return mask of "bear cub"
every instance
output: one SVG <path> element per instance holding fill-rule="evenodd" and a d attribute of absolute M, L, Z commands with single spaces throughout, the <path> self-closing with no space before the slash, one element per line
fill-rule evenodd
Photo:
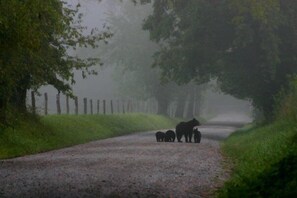
<path fill-rule="evenodd" d="M 157 142 L 164 142 L 165 140 L 165 136 L 167 135 L 163 132 L 160 131 L 156 132 L 155 136 L 156 134 L 156 138 Z"/>
<path fill-rule="evenodd" d="M 200 130 L 199 132 L 197 128 L 193 130 L 194 136 L 194 142 L 196 143 L 200 143 L 201 139 L 201 133 Z"/>
<path fill-rule="evenodd" d="M 171 130 L 168 130 L 165 134 L 165 142 L 174 142 L 175 140 L 175 132 Z"/>

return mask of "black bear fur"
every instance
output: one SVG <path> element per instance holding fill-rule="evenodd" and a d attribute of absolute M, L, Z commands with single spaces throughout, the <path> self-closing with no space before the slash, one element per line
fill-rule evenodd
<path fill-rule="evenodd" d="M 191 142 L 192 138 L 193 128 L 200 125 L 200 122 L 194 118 L 194 119 L 191 120 L 187 122 L 183 122 L 179 123 L 176 127 L 176 135 L 178 142 L 182 142 L 181 139 L 184 134 L 185 138 L 186 143 L 187 142 Z"/>
<path fill-rule="evenodd" d="M 194 129 L 193 131 L 194 135 L 194 142 L 196 143 L 200 143 L 201 139 L 201 133 L 202 132 L 198 131 L 198 129 Z"/>
<path fill-rule="evenodd" d="M 165 136 L 166 136 L 164 132 L 159 131 L 157 132 L 156 132 L 155 136 L 156 134 L 156 141 L 159 142 L 164 142 L 165 140 Z"/>
<path fill-rule="evenodd" d="M 171 130 L 168 130 L 165 134 L 165 142 L 174 142 L 175 140 L 175 136 L 176 138 L 175 132 Z"/>

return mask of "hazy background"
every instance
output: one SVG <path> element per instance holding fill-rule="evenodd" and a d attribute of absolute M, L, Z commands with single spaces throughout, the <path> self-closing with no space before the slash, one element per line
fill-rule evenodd
<path fill-rule="evenodd" d="M 125 100 L 129 99 L 142 101 L 155 101 L 154 93 L 162 90 L 157 90 L 158 85 L 161 87 L 157 70 L 150 67 L 153 62 L 152 56 L 159 46 L 149 40 L 149 33 L 142 30 L 141 23 L 152 11 L 151 5 L 139 6 L 135 6 L 128 1 L 110 0 L 104 0 L 100 2 L 93 0 L 70 0 L 66 1 L 71 5 L 75 5 L 79 2 L 81 6 L 80 10 L 83 14 L 83 24 L 88 27 L 86 34 L 93 28 L 105 29 L 109 26 L 114 35 L 108 42 L 108 44 L 100 43 L 99 49 L 79 49 L 68 53 L 75 53 L 80 56 L 94 56 L 100 58 L 104 65 L 94 67 L 99 75 L 91 75 L 84 79 L 80 71 L 75 71 L 76 84 L 73 85 L 73 91 L 79 100 L 79 113 L 83 114 L 83 98 L 93 99 L 94 112 L 96 112 L 96 100 Z M 214 82 L 210 85 L 206 85 L 201 92 L 200 103 L 200 115 L 207 118 L 217 114 L 236 113 L 252 115 L 252 110 L 250 102 L 236 99 L 228 95 L 222 94 L 216 87 Z M 49 113 L 52 114 L 56 113 L 56 98 L 57 90 L 49 86 L 44 86 L 39 91 L 41 95 L 36 97 L 36 101 L 40 114 L 44 115 L 44 98 L 43 94 L 47 91 L 49 100 Z M 65 96 L 61 94 L 61 101 L 62 113 L 66 112 L 65 108 L 66 104 Z M 74 113 L 74 102 L 70 99 L 70 113 Z M 154 78 L 153 83 L 154 88 L 148 87 L 149 82 L 146 76 L 150 79 Z M 29 95 L 27 103 L 30 105 L 31 99 Z M 167 92 L 175 92 L 172 88 Z M 186 116 L 186 109 L 183 114 Z M 170 116 L 175 116 L 171 112 Z M 107 111 L 109 114 L 109 106 Z"/>

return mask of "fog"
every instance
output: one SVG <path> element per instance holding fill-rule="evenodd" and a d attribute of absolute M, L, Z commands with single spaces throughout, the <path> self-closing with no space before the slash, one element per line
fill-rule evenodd
<path fill-rule="evenodd" d="M 81 6 L 80 10 L 83 14 L 83 25 L 88 27 L 85 33 L 89 33 L 92 28 L 103 29 L 110 26 L 115 35 L 108 42 L 108 44 L 100 43 L 98 49 L 78 49 L 75 51 L 68 51 L 83 57 L 88 56 L 92 56 L 99 57 L 104 64 L 102 67 L 98 65 L 93 67 L 98 73 L 98 75 L 90 75 L 85 78 L 82 77 L 81 71 L 74 71 L 74 74 L 76 83 L 72 86 L 74 95 L 78 97 L 79 105 L 79 114 L 83 114 L 83 98 L 93 99 L 93 107 L 95 112 L 97 100 L 107 100 L 107 105 L 109 100 L 119 101 L 128 100 L 135 100 L 146 107 L 136 109 L 143 112 L 167 114 L 174 117 L 178 109 L 177 105 L 178 97 L 174 92 L 182 92 L 182 90 L 190 90 L 186 93 L 194 92 L 199 89 L 199 94 L 190 95 L 184 98 L 183 110 L 180 116 L 187 117 L 191 117 L 188 115 L 201 116 L 207 118 L 213 118 L 217 115 L 223 115 L 227 119 L 227 114 L 239 118 L 238 115 L 243 115 L 249 118 L 252 114 L 252 109 L 251 104 L 247 101 L 239 100 L 229 95 L 222 94 L 214 85 L 203 85 L 203 87 L 195 85 L 184 85 L 180 88 L 174 83 L 164 85 L 160 80 L 160 71 L 151 67 L 153 60 L 152 55 L 159 49 L 157 45 L 150 40 L 148 32 L 142 30 L 141 25 L 143 21 L 152 11 L 151 5 L 139 6 L 135 7 L 133 4 L 126 1 L 121 2 L 117 0 L 107 0 L 99 2 L 95 0 L 73 0 L 67 2 L 71 5 L 75 5 L 79 2 Z M 48 110 L 49 114 L 57 114 L 56 99 L 57 90 L 50 86 L 44 86 L 39 89 L 40 96 L 36 96 L 36 102 L 39 114 L 44 115 L 44 93 L 48 93 Z M 61 102 L 62 114 L 66 113 L 66 97 L 61 94 Z M 70 99 L 70 113 L 74 114 L 74 101 Z M 161 92 L 165 92 L 168 97 L 166 101 L 163 96 L 158 97 Z M 191 97 L 195 97 L 196 103 L 192 106 L 190 105 Z M 167 103 L 166 109 L 161 111 L 161 104 Z M 31 98 L 29 93 L 27 103 L 31 106 Z M 190 108 L 196 108 L 195 112 L 189 114 Z M 152 109 L 148 110 L 148 105 L 153 103 Z M 107 107 L 107 113 L 111 113 L 109 107 Z M 122 106 L 119 111 L 122 112 Z"/>

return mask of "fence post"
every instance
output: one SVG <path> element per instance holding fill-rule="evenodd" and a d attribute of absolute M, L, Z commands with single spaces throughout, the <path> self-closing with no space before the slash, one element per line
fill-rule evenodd
<path fill-rule="evenodd" d="M 66 113 L 69 114 L 69 96 L 67 94 L 66 99 Z"/>
<path fill-rule="evenodd" d="M 56 100 L 57 110 L 57 114 L 60 115 L 61 114 L 61 110 L 60 99 L 60 94 L 59 92 L 56 96 Z"/>
<path fill-rule="evenodd" d="M 97 100 L 97 114 L 99 114 L 100 106 L 100 100 Z"/>
<path fill-rule="evenodd" d="M 45 105 L 44 103 L 45 106 L 44 107 L 45 115 L 48 115 L 48 97 L 47 93 L 44 93 Z"/>
<path fill-rule="evenodd" d="M 129 105 L 130 109 L 129 112 L 132 113 L 133 111 L 133 106 L 132 108 L 133 103 L 132 105 L 132 100 L 129 100 Z"/>
<path fill-rule="evenodd" d="M 107 101 L 103 100 L 103 113 L 105 116 L 106 112 L 106 102 Z"/>
<path fill-rule="evenodd" d="M 118 99 L 117 102 L 117 113 L 120 113 L 120 103 Z"/>
<path fill-rule="evenodd" d="M 75 114 L 78 115 L 78 97 L 76 97 L 74 98 L 75 106 Z"/>
<path fill-rule="evenodd" d="M 87 98 L 85 98 L 83 99 L 84 103 L 84 113 L 86 116 L 87 112 Z"/>
<path fill-rule="evenodd" d="M 92 116 L 93 114 L 93 102 L 91 98 L 90 100 L 90 112 Z"/>
<path fill-rule="evenodd" d="M 32 113 L 35 114 L 36 114 L 36 107 L 35 96 L 34 91 L 31 91 L 31 95 L 32 109 Z"/>
<path fill-rule="evenodd" d="M 130 106 L 129 108 L 130 103 L 128 99 L 127 103 L 126 112 L 129 113 L 129 112 Z"/>
<path fill-rule="evenodd" d="M 125 100 L 122 100 L 122 109 L 124 115 L 125 113 Z"/>
<path fill-rule="evenodd" d="M 114 101 L 110 100 L 111 110 L 111 114 L 113 114 L 113 102 Z"/>

